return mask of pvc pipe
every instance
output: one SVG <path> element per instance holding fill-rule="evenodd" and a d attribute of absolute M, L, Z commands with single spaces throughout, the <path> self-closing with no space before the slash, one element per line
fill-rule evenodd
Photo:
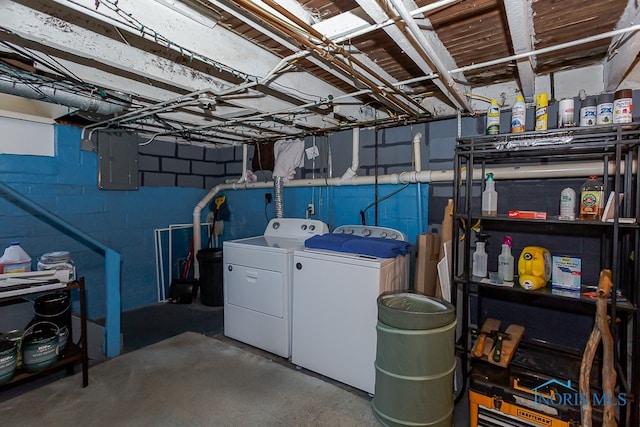
<path fill-rule="evenodd" d="M 487 168 L 484 172 L 492 172 L 497 179 L 507 179 L 511 180 L 526 179 L 559 178 L 572 178 L 604 174 L 604 168 L 602 162 L 581 162 L 579 163 L 564 163 L 551 166 L 542 165 L 518 166 Z M 404 184 L 408 183 L 453 182 L 455 174 L 453 170 L 427 170 L 406 172 L 377 176 L 377 184 Z M 370 176 L 356 176 L 348 179 L 338 178 L 325 178 L 289 180 L 283 187 L 325 187 L 351 185 L 372 185 L 376 183 L 376 175 Z M 220 184 L 211 189 L 207 195 L 195 206 L 193 213 L 194 230 L 201 226 L 201 211 L 221 190 L 239 190 L 269 188 L 273 188 L 273 182 L 254 182 L 256 183 L 230 184 Z M 194 233 L 194 253 L 201 249 L 201 239 L 199 233 Z M 615 163 L 610 161 L 606 170 L 609 175 L 615 174 Z M 482 179 L 482 170 L 474 169 L 474 179 L 478 180 Z M 633 161 L 632 173 L 637 173 L 637 160 Z M 621 174 L 625 169 L 625 162 L 621 162 Z M 466 175 L 463 171 L 461 178 L 465 179 Z M 194 272 L 198 273 L 197 267 Z"/>
<path fill-rule="evenodd" d="M 353 128 L 352 149 L 352 164 L 345 172 L 340 179 L 348 179 L 352 178 L 356 176 L 359 165 L 359 143 L 360 129 L 356 127 L 357 128 Z"/>
<path fill-rule="evenodd" d="M 239 183 L 247 181 L 247 177 L 248 157 L 248 144 L 243 144 L 242 170 L 242 174 L 238 182 Z"/>
<path fill-rule="evenodd" d="M 413 145 L 414 165 L 414 170 L 418 172 L 422 171 L 421 170 L 421 147 L 420 145 L 423 134 L 419 132 L 414 136 L 413 141 Z"/>
<path fill-rule="evenodd" d="M 420 145 L 422 137 L 422 133 L 419 132 L 414 135 L 413 144 L 414 168 L 416 172 L 421 172 L 421 147 Z M 419 181 L 416 186 L 417 213 L 418 219 L 418 229 L 419 233 L 423 231 L 424 226 L 423 219 L 421 184 Z"/>

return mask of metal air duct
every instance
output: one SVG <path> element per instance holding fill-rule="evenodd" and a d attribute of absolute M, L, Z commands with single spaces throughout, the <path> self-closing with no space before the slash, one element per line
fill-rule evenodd
<path fill-rule="evenodd" d="M 118 100 L 105 100 L 96 94 L 90 94 L 76 93 L 56 88 L 52 86 L 35 83 L 25 83 L 0 79 L 0 92 L 12 95 L 58 104 L 69 107 L 76 108 L 83 111 L 95 113 L 103 115 L 112 115 L 123 111 L 128 108 L 131 102 L 131 96 L 126 94 L 118 94 Z"/>

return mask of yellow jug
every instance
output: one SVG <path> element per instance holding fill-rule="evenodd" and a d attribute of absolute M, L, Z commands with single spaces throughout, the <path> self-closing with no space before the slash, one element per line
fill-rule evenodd
<path fill-rule="evenodd" d="M 519 258 L 518 265 L 519 282 L 522 287 L 527 290 L 533 290 L 545 287 L 551 276 L 551 255 L 548 249 L 536 246 L 528 246 L 523 249 Z"/>

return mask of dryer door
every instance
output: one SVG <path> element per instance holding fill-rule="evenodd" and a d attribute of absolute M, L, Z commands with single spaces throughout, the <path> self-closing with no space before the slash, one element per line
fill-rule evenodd
<path fill-rule="evenodd" d="M 228 304 L 244 308 L 280 318 L 284 317 L 284 295 L 285 295 L 283 274 L 279 272 L 241 265 L 227 263 L 225 266 L 225 275 L 224 279 L 225 287 L 225 297 Z"/>

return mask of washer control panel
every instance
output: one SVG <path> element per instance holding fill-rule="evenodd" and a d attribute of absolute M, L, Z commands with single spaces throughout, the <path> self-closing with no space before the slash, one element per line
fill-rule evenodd
<path fill-rule="evenodd" d="M 332 233 L 355 235 L 365 237 L 372 237 L 385 238 L 403 241 L 408 241 L 408 240 L 405 234 L 397 230 L 385 227 L 357 225 L 344 225 L 336 228 Z"/>
<path fill-rule="evenodd" d="M 318 220 L 295 218 L 274 218 L 269 223 L 265 231 L 264 236 L 270 237 L 293 238 L 301 239 L 310 237 L 314 235 L 319 235 L 329 233 L 328 226 L 323 222 Z"/>

